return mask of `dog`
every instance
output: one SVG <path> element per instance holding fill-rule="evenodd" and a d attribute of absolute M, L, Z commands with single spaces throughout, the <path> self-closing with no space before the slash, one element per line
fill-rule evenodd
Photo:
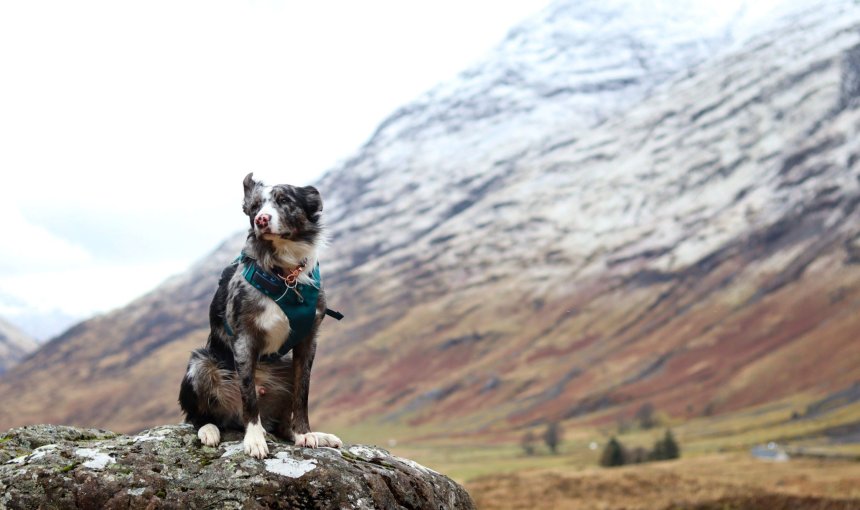
<path fill-rule="evenodd" d="M 241 255 L 222 272 L 210 309 L 210 331 L 206 347 L 193 350 L 180 387 L 179 402 L 186 420 L 195 427 L 203 445 L 219 445 L 222 429 L 244 430 L 244 452 L 252 457 L 263 458 L 268 455 L 266 432 L 302 447 L 342 447 L 342 441 L 335 435 L 311 431 L 308 416 L 308 396 L 311 370 L 315 356 L 317 331 L 327 312 L 339 319 L 339 314 L 327 309 L 318 270 L 318 250 L 323 242 L 322 199 L 316 188 L 286 185 L 266 186 L 250 173 L 244 179 L 243 211 L 250 220 L 249 232 Z"/>

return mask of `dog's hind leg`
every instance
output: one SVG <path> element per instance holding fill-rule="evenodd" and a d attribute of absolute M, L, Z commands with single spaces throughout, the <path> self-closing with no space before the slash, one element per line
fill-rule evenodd
<path fill-rule="evenodd" d="M 198 429 L 197 436 L 205 446 L 217 446 L 220 442 L 220 431 L 216 424 L 208 423 Z"/>
<path fill-rule="evenodd" d="M 285 418 L 284 411 L 288 413 L 291 405 L 292 393 L 291 381 L 292 373 L 291 359 L 287 358 L 262 361 L 258 362 L 255 377 L 255 381 L 257 392 L 257 400 L 262 422 L 266 430 L 283 439 L 293 441 L 291 434 L 284 435 L 283 430 L 290 431 L 289 413 Z"/>
<path fill-rule="evenodd" d="M 181 384 L 179 399 L 180 405 L 186 415 L 186 421 L 198 428 L 198 436 L 202 443 L 209 446 L 216 446 L 220 441 L 220 428 L 241 428 L 241 398 L 235 372 L 221 368 L 207 349 L 198 349 L 193 352 Z"/>

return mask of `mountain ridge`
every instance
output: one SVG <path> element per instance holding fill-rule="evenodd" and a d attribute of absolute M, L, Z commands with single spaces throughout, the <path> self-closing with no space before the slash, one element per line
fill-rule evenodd
<path fill-rule="evenodd" d="M 36 341 L 5 320 L 0 319 L 0 375 L 37 349 L 38 345 Z"/>

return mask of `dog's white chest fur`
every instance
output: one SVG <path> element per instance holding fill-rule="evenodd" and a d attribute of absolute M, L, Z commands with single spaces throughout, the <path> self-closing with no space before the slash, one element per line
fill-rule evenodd
<path fill-rule="evenodd" d="M 262 348 L 261 355 L 271 354 L 278 351 L 288 337 L 290 332 L 290 326 L 289 321 L 286 315 L 278 305 L 272 300 L 266 299 L 263 312 L 256 319 L 257 326 L 261 328 L 265 333 L 265 342 Z"/>

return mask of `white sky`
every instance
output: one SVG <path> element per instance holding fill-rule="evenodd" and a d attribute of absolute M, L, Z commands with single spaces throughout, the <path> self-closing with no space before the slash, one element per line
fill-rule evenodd
<path fill-rule="evenodd" d="M 542 8 L 549 1 L 447 0 L 420 3 L 396 1 L 331 2 L 219 1 L 76 2 L 64 1 L 0 2 L 0 313 L 14 317 L 13 301 L 43 311 L 58 309 L 78 317 L 120 306 L 202 257 L 223 239 L 246 225 L 240 209 L 242 177 L 250 170 L 272 182 L 310 183 L 337 161 L 350 156 L 392 110 L 468 66 L 500 41 L 512 25 Z"/>

